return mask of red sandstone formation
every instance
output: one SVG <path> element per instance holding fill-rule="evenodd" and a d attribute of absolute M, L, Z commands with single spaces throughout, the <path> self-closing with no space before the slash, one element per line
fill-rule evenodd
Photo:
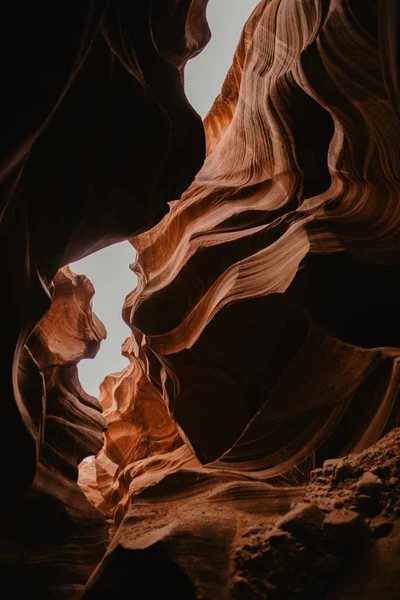
<path fill-rule="evenodd" d="M 44 99 L 32 104 L 4 151 L 9 165 L 2 256 L 13 241 L 16 250 L 5 269 L 12 293 L 3 297 L 9 330 L 4 379 L 13 371 L 13 393 L 5 385 L 5 448 L 13 442 L 24 457 L 5 503 L 8 520 L 1 552 L 4 573 L 19 598 L 33 589 L 40 598 L 123 598 L 129 589 L 139 597 L 216 600 L 328 598 L 332 600 L 398 598 L 399 570 L 399 356 L 399 151 L 398 8 L 395 0 L 261 0 L 245 27 L 223 88 L 204 122 L 208 157 L 190 186 L 184 191 L 202 162 L 203 142 L 200 125 L 182 93 L 183 65 L 207 43 L 206 0 L 92 3 L 92 12 L 70 16 L 80 42 L 85 22 L 84 46 L 65 45 L 63 89 L 37 86 L 52 108 L 43 116 Z M 129 237 L 137 252 L 138 287 L 126 299 L 123 316 L 133 332 L 122 348 L 130 365 L 103 381 L 100 398 L 108 428 L 106 432 L 97 401 L 85 395 L 76 378 L 76 362 L 94 354 L 105 332 L 89 307 L 93 290 L 88 280 L 59 267 L 104 245 Z M 57 58 L 34 45 L 44 62 L 41 83 Z M 76 484 L 76 465 L 85 455 L 98 453 L 94 462 L 81 464 L 79 482 L 86 499 Z M 3 461 L 4 477 L 12 478 L 15 463 Z M 52 295 L 51 309 L 34 330 L 46 309 L 46 288 Z"/>
<path fill-rule="evenodd" d="M 203 463 L 219 460 L 237 470 L 262 472 L 263 479 L 294 473 L 306 462 L 335 454 L 364 449 L 397 423 L 398 339 L 393 301 L 397 294 L 398 227 L 395 215 L 399 183 L 396 177 L 398 152 L 393 140 L 400 134 L 400 127 L 385 86 L 378 49 L 372 34 L 377 21 L 371 7 L 358 8 L 358 3 L 281 2 L 261 2 L 247 24 L 221 95 L 205 120 L 210 151 L 205 164 L 180 200 L 170 203 L 170 211 L 156 227 L 132 239 L 138 255 L 134 270 L 140 281 L 125 303 L 124 317 L 134 333 L 129 349 L 161 393 L 185 441 Z M 345 292 L 335 288 L 340 279 L 352 292 L 345 306 Z M 387 35 L 383 12 L 379 13 L 379 36 Z M 352 144 L 362 125 L 364 144 Z M 348 63 L 336 58 L 348 53 Z M 383 303 L 390 316 L 380 314 Z M 357 427 L 350 425 L 358 413 Z"/>
<path fill-rule="evenodd" d="M 106 335 L 103 325 L 91 312 L 91 299 L 95 290 L 85 276 L 73 274 L 67 266 L 59 271 L 53 281 L 53 291 L 51 308 L 34 332 L 22 352 L 18 381 L 19 398 L 30 411 L 29 417 L 35 417 L 39 435 L 34 478 L 27 494 L 16 499 L 6 514 L 2 527 L 0 548 L 2 580 L 11 597 L 24 598 L 30 594 L 34 597 L 71 599 L 80 597 L 87 579 L 106 549 L 107 529 L 105 518 L 85 497 L 77 484 L 77 465 L 87 456 L 97 453 L 103 445 L 102 433 L 107 425 L 101 414 L 101 406 L 95 398 L 88 396 L 79 383 L 76 364 L 84 357 L 95 356 L 101 341 Z M 16 469 L 31 457 L 11 446 L 6 458 Z M 43 423 L 39 421 L 40 407 L 45 415 Z M 6 436 L 11 442 L 13 433 L 6 430 Z"/>
<path fill-rule="evenodd" d="M 78 462 L 101 449 L 104 422 L 97 402 L 82 390 L 76 375 L 76 364 L 83 356 L 93 356 L 104 333 L 89 309 L 91 286 L 59 269 L 71 262 L 105 246 L 131 236 L 157 222 L 168 210 L 167 201 L 177 198 L 186 189 L 203 162 L 205 149 L 202 121 L 185 98 L 180 67 L 208 41 L 209 32 L 204 16 L 206 1 L 144 0 L 137 4 L 123 0 L 93 0 L 75 3 L 6 4 L 1 10 L 2 99 L 3 103 L 0 151 L 1 200 L 0 249 L 3 286 L 1 301 L 5 339 L 0 367 L 4 430 L 1 440 L 2 515 L 1 572 L 5 590 L 8 582 L 13 597 L 70 598 L 81 596 L 81 588 L 104 551 L 104 518 L 86 501 L 76 484 Z M 32 331 L 48 311 L 53 298 L 52 308 L 32 337 Z"/>

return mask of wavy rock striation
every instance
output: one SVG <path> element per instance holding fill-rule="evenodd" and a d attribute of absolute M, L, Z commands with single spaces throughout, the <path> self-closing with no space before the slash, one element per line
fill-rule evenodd
<path fill-rule="evenodd" d="M 246 24 L 221 93 L 202 125 L 183 92 L 184 65 L 207 44 L 206 0 L 115 0 L 68 6 L 29 8 L 22 24 L 15 3 L 2 20 L 2 56 L 13 55 L 17 64 L 4 68 L 7 128 L 1 143 L 2 208 L 0 226 L 2 273 L 8 289 L 1 295 L 5 325 L 4 358 L 0 365 L 3 390 L 2 480 L 8 483 L 2 501 L 1 575 L 17 598 L 124 598 L 129 588 L 140 597 L 210 600 L 301 598 L 330 593 L 330 599 L 394 597 L 398 594 L 398 459 L 400 329 L 398 320 L 400 247 L 399 210 L 398 7 L 394 0 L 262 0 Z M 94 356 L 106 331 L 91 310 L 92 285 L 65 265 L 113 242 L 129 238 L 136 249 L 138 286 L 126 299 L 123 316 L 133 332 L 122 348 L 130 365 L 103 381 L 100 402 L 84 393 L 77 378 L 77 361 Z M 77 464 L 92 453 L 97 459 L 81 464 L 78 488 Z M 42 16 L 47 9 L 54 22 L 50 32 Z M 22 459 L 5 459 L 15 447 Z M 354 567 L 358 559 L 365 576 Z"/>
<path fill-rule="evenodd" d="M 0 164 L 0 251 L 3 286 L 1 304 L 4 326 L 0 369 L 4 430 L 0 440 L 2 493 L 1 498 L 2 517 L 1 572 L 14 597 L 77 598 L 84 583 L 105 549 L 105 518 L 88 503 L 76 483 L 78 464 L 84 457 L 100 451 L 105 424 L 98 402 L 81 390 L 75 366 L 81 358 L 94 356 L 105 331 L 91 311 L 90 300 L 93 290 L 91 284 L 68 271 L 66 265 L 94 251 L 131 236 L 155 224 L 168 211 L 168 201 L 177 198 L 187 188 L 205 158 L 204 126 L 183 93 L 183 69 L 186 61 L 206 44 L 210 34 L 204 17 L 207 0 L 146 0 L 136 3 L 119 0 L 93 0 L 81 3 L 42 3 L 38 6 L 9 3 L 1 9 L 0 39 L 2 62 L 3 108 L 1 119 Z"/>
<path fill-rule="evenodd" d="M 38 7 L 24 8 L 24 20 L 21 24 L 19 2 L 3 8 L 1 34 L 2 56 L 12 56 L 14 60 L 4 65 L 3 80 L 7 105 L 3 113 L 0 174 L 2 183 L 1 236 L 2 273 L 10 291 L 2 295 L 2 312 L 7 315 L 5 359 L 1 362 L 5 417 L 18 447 L 26 458 L 16 478 L 12 465 L 2 464 L 3 476 L 11 483 L 10 503 L 30 486 L 34 476 L 40 433 L 46 415 L 40 402 L 23 399 L 17 383 L 24 345 L 33 329 L 49 308 L 51 297 L 50 282 L 62 266 L 154 224 L 168 210 L 167 201 L 179 196 L 191 181 L 204 159 L 204 136 L 201 121 L 184 96 L 181 75 L 178 68 L 208 40 L 208 28 L 201 22 L 197 38 L 192 30 L 205 8 L 207 2 L 152 2 L 146 0 L 136 7 L 129 2 L 86 2 L 77 7 L 65 3 L 55 8 L 49 1 Z M 175 13 L 180 16 L 167 29 L 157 49 L 157 31 Z M 10 442 L 5 436 L 2 440 L 4 455 Z M 176 54 L 171 56 L 170 47 L 176 48 Z"/>
<path fill-rule="evenodd" d="M 399 424 L 399 379 L 400 335 L 397 305 L 399 300 L 399 153 L 398 76 L 395 57 L 396 3 L 344 0 L 263 0 L 246 24 L 221 93 L 205 120 L 207 159 L 189 188 L 155 227 L 134 237 L 138 286 L 126 299 L 123 315 L 133 332 L 123 349 L 132 363 L 121 373 L 105 380 L 102 396 L 110 428 L 103 451 L 85 473 L 86 485 L 100 493 L 102 507 L 113 521 L 111 546 L 88 584 L 85 598 L 102 598 L 122 591 L 134 573 L 135 581 L 154 599 L 167 591 L 177 598 L 231 599 L 298 598 L 325 592 L 344 576 L 344 564 L 353 565 L 344 548 L 355 533 L 356 558 L 374 544 L 375 526 L 355 504 L 336 515 L 324 489 L 317 503 L 309 504 L 309 473 L 329 458 L 363 453 Z M 323 570 L 314 580 L 307 565 Z M 344 530 L 339 549 L 331 539 Z M 376 466 L 386 458 L 376 449 Z M 151 577 L 156 563 L 160 578 Z"/>
<path fill-rule="evenodd" d="M 102 433 L 107 425 L 101 414 L 101 407 L 98 401 L 85 393 L 78 380 L 76 363 L 82 358 L 95 355 L 106 333 L 102 324 L 91 312 L 91 299 L 95 290 L 85 276 L 76 275 L 67 266 L 59 271 L 53 281 L 54 288 L 50 311 L 35 330 L 22 354 L 23 360 L 19 374 L 19 389 L 27 401 L 40 400 L 45 407 L 45 420 L 39 433 L 40 437 L 35 475 L 29 491 L 23 499 L 19 498 L 2 524 L 0 551 L 2 581 L 15 599 L 31 596 L 45 598 L 78 598 L 88 577 L 105 551 L 107 539 L 107 525 L 104 517 L 86 498 L 77 484 L 78 464 L 87 456 L 97 453 L 103 445 Z M 15 457 L 11 461 L 17 469 L 26 458 L 15 448 Z"/>

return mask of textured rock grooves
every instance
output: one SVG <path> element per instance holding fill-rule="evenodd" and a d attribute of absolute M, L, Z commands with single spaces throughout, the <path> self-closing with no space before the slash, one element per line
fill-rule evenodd
<path fill-rule="evenodd" d="M 94 289 L 88 281 L 69 272 L 66 265 L 94 251 L 151 227 L 168 211 L 168 201 L 178 198 L 190 183 L 204 160 L 205 144 L 202 122 L 184 96 L 181 72 L 186 61 L 206 44 L 210 34 L 204 17 L 206 2 L 166 0 L 61 2 L 43 1 L 40 5 L 11 2 L 1 9 L 0 30 L 2 65 L 3 112 L 1 117 L 0 162 L 1 193 L 0 246 L 2 280 L 1 309 L 4 341 L 1 364 L 3 434 L 0 438 L 2 495 L 1 504 L 0 570 L 5 594 L 11 598 L 80 598 L 86 581 L 106 549 L 107 531 L 105 517 L 87 500 L 77 484 L 79 461 L 100 451 L 105 424 L 98 401 L 84 393 L 77 379 L 76 364 L 83 356 L 94 356 L 105 331 L 91 312 L 90 299 Z"/>
<path fill-rule="evenodd" d="M 0 225 L 5 289 L 2 298 L 6 340 L 1 368 L 3 388 L 1 575 L 17 598 L 125 598 L 129 589 L 136 597 L 217 600 L 325 598 L 332 600 L 399 598 L 399 374 L 400 338 L 398 307 L 400 297 L 398 8 L 396 0 L 263 0 L 246 25 L 220 95 L 205 120 L 205 142 L 200 120 L 185 99 L 182 82 L 185 62 L 204 47 L 210 35 L 205 18 L 206 0 L 146 0 L 139 2 L 91 2 L 53 15 L 54 30 L 49 32 L 37 6 L 20 26 L 17 2 L 9 9 L 1 42 L 17 63 L 4 71 L 8 106 L 1 167 L 3 203 Z M 91 311 L 92 286 L 85 277 L 73 275 L 66 264 L 121 239 L 130 239 L 137 252 L 138 287 L 127 297 L 122 315 L 133 331 L 123 347 L 129 367 L 104 379 L 99 403 L 81 390 L 75 364 L 85 356 L 94 356 L 106 331 Z M 81 464 L 78 487 L 77 464 L 88 454 L 98 454 L 94 462 Z"/>

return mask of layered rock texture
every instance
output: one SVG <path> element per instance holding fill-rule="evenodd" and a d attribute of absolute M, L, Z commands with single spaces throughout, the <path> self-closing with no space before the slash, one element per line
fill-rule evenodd
<path fill-rule="evenodd" d="M 262 0 L 247 22 L 222 90 L 202 126 L 183 94 L 183 65 L 207 43 L 206 0 L 92 3 L 91 12 L 68 13 L 79 43 L 72 48 L 59 37 L 54 41 L 65 62 L 36 44 L 41 60 L 29 56 L 41 76 L 24 66 L 39 97 L 25 113 L 18 87 L 4 164 L 5 198 L 2 238 L 11 293 L 2 295 L 8 328 L 6 360 L 2 362 L 7 431 L 1 442 L 21 453 L 18 470 L 13 460 L 4 460 L 6 534 L 1 553 L 6 576 L 22 598 L 33 588 L 42 598 L 125 598 L 129 588 L 137 597 L 218 600 L 326 598 L 330 600 L 399 598 L 399 389 L 400 334 L 398 308 L 400 296 L 398 6 L 396 0 Z M 122 347 L 130 365 L 104 380 L 98 402 L 84 393 L 75 374 L 80 358 L 94 355 L 105 332 L 89 307 L 93 290 L 86 278 L 75 275 L 64 265 L 109 243 L 129 238 L 137 253 L 138 286 L 126 299 L 122 316 L 133 332 Z M 62 86 L 57 87 L 53 61 L 66 66 Z M 97 454 L 93 463 L 82 463 L 77 486 L 77 464 L 87 454 Z M 50 109 L 43 115 L 44 95 Z"/>
<path fill-rule="evenodd" d="M 79 598 L 86 580 L 106 550 L 107 528 L 105 518 L 86 498 L 77 484 L 77 466 L 82 459 L 99 451 L 103 444 L 102 433 L 106 427 L 99 402 L 85 393 L 78 380 L 76 363 L 82 358 L 95 355 L 105 334 L 104 325 L 91 313 L 90 301 L 95 290 L 85 276 L 77 276 L 66 267 L 58 272 L 53 282 L 54 288 L 50 310 L 30 337 L 20 356 L 17 385 L 27 410 L 43 411 L 43 423 L 37 416 L 38 428 L 37 451 L 34 477 L 28 491 L 15 497 L 15 490 L 4 485 L 2 502 L 9 504 L 3 515 L 0 549 L 2 582 L 12 597 L 21 598 L 32 596 L 36 598 Z M 30 457 L 12 446 L 13 430 L 7 430 L 5 436 L 11 445 L 3 461 L 13 465 L 16 471 L 23 468 Z"/>
<path fill-rule="evenodd" d="M 155 224 L 168 210 L 168 201 L 178 198 L 190 183 L 204 160 L 205 140 L 201 119 L 189 104 L 183 92 L 182 71 L 185 62 L 205 45 L 210 34 L 204 17 L 206 1 L 144 0 L 140 2 L 95 0 L 83 2 L 6 3 L 0 14 L 3 105 L 1 120 L 0 163 L 1 191 L 0 250 L 3 287 L 1 297 L 4 342 L 0 364 L 4 431 L 0 439 L 2 495 L 0 556 L 2 579 L 12 598 L 79 598 L 84 583 L 104 552 L 106 536 L 105 517 L 87 501 L 76 482 L 78 462 L 100 450 L 105 423 L 98 402 L 81 389 L 75 369 L 80 358 L 94 355 L 105 332 L 90 310 L 91 284 L 69 272 L 65 265 L 98 249 L 128 237 Z"/>

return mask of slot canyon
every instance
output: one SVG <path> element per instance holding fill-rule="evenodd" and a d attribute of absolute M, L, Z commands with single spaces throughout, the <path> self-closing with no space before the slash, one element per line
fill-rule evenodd
<path fill-rule="evenodd" d="M 220 0 L 95 0 L 20 4 L 18 0 L 0 9 L 3 85 L 0 246 L 3 332 L 0 373 L 2 395 L 0 572 L 4 598 L 52 600 L 161 600 L 400 600 L 400 3 L 396 0 L 260 0 L 246 21 L 220 92 L 203 119 L 185 93 L 185 68 L 198 58 L 211 39 L 206 10 Z M 120 321 L 128 334 L 120 349 L 126 366 L 105 376 L 97 397 L 90 395 L 78 377 L 79 361 L 94 359 L 109 332 L 93 310 L 94 287 L 88 276 L 74 272 L 74 263 L 124 242 L 135 261 L 125 266 L 127 282 L 136 280 L 125 300 Z"/>

